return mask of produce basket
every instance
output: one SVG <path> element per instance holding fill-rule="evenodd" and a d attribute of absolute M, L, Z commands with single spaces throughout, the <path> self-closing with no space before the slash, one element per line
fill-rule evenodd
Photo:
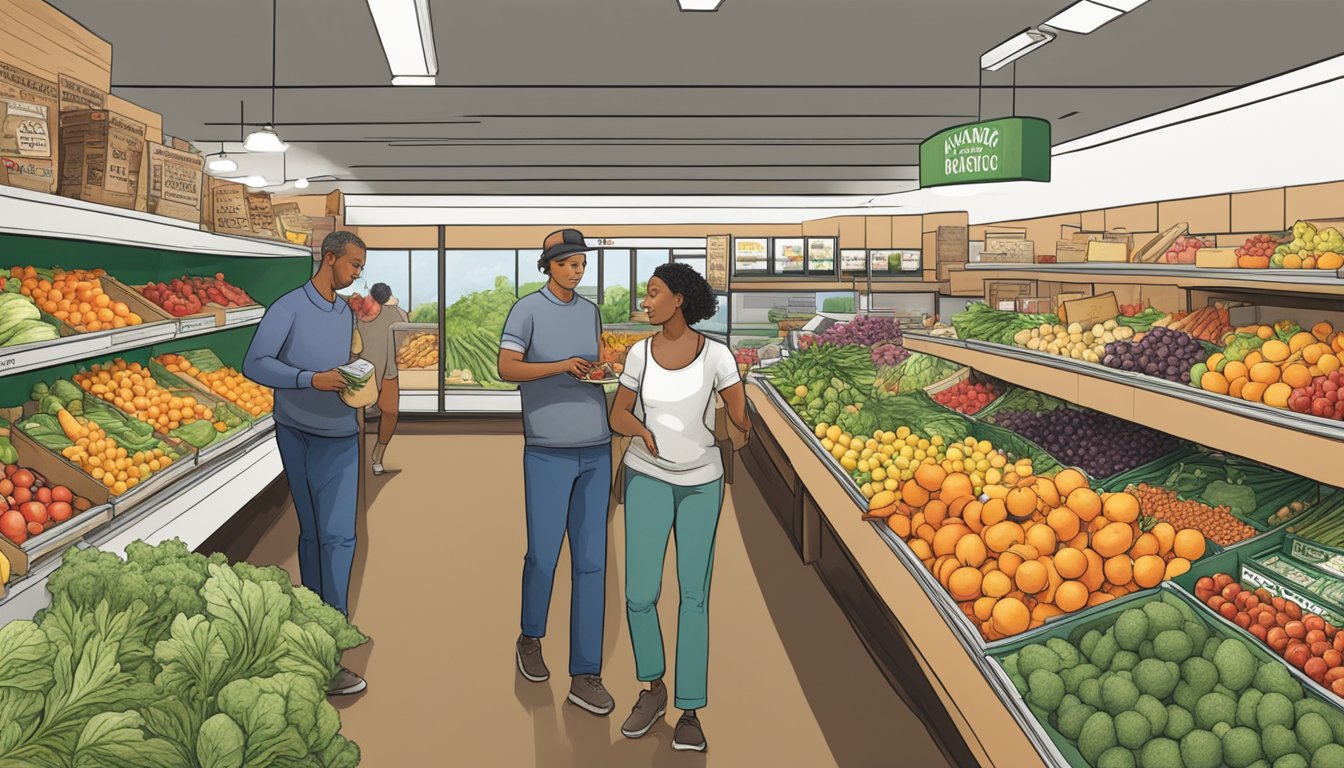
<path fill-rule="evenodd" d="M 993 407 L 1009 393 L 1010 387 L 1003 382 L 974 370 L 967 368 L 964 376 L 959 372 L 948 379 L 925 388 L 925 392 L 938 403 L 944 407 L 954 411 L 968 419 L 978 419 L 980 414 Z M 974 413 L 967 413 L 951 405 L 943 403 L 938 400 L 939 395 L 947 395 L 952 388 L 967 382 L 972 385 L 979 384 L 984 384 L 1001 389 L 1000 393 Z"/>
<path fill-rule="evenodd" d="M 1123 611 L 1142 606 L 1152 600 L 1159 600 L 1179 609 L 1187 620 L 1194 620 L 1208 631 L 1210 637 L 1241 639 L 1257 662 L 1283 665 L 1304 688 L 1304 693 L 1334 709 L 1340 709 L 1341 699 L 1324 691 L 1312 681 L 1274 655 L 1249 634 L 1215 616 L 1176 586 L 1170 585 L 1150 593 L 1140 593 L 1141 598 L 1136 600 L 1116 600 L 1099 607 L 1089 614 L 1054 623 L 1048 631 L 1029 640 L 1018 640 L 989 651 L 991 679 L 1014 704 L 1018 713 L 1025 713 L 1031 736 L 1048 760 L 1056 764 L 1080 768 L 1091 768 L 1073 742 L 1060 734 L 1046 718 L 1039 717 L 1011 681 L 1004 665 L 1006 660 L 1030 644 L 1058 638 L 1075 646 L 1089 630 L 1104 631 L 1112 626 Z"/>
<path fill-rule="evenodd" d="M 265 312 L 265 307 L 255 302 L 244 305 L 227 307 L 213 302 L 206 302 L 200 312 L 182 316 L 173 316 L 144 296 L 146 284 L 132 287 L 133 292 L 144 302 L 177 324 L 179 334 L 197 333 L 218 327 L 249 324 L 259 321 Z"/>
<path fill-rule="evenodd" d="M 439 352 L 438 325 L 430 323 L 413 324 L 409 323 L 398 323 L 391 329 L 398 366 L 398 387 L 403 391 L 438 390 Z"/>
<path fill-rule="evenodd" d="M 923 388 L 925 392 L 931 396 L 950 388 L 964 381 L 968 380 L 971 376 L 971 369 L 968 367 L 964 367 L 940 381 L 934 383 Z"/>
<path fill-rule="evenodd" d="M 157 357 L 150 360 L 148 366 L 155 379 L 164 386 L 176 389 L 191 389 L 209 396 L 217 401 L 227 402 L 227 398 L 213 391 L 208 384 L 192 376 L 176 374 L 167 370 Z M 226 367 L 213 350 L 203 349 L 177 353 L 189 360 L 201 373 L 211 373 Z M 273 413 L 264 411 L 256 416 L 240 406 L 236 406 L 258 429 L 269 429 L 273 424 Z"/>
<path fill-rule="evenodd" d="M 4 535 L 0 535 L 0 551 L 9 560 L 12 574 L 20 576 L 27 574 L 32 568 L 50 557 L 61 553 L 84 536 L 112 519 L 112 507 L 106 503 L 82 512 L 78 512 L 69 519 L 36 536 L 31 536 L 21 544 L 15 544 Z"/>

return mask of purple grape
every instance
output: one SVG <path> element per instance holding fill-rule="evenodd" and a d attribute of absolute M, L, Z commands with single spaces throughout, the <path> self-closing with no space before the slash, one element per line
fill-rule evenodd
<path fill-rule="evenodd" d="M 1064 464 L 1082 467 L 1093 478 L 1104 478 L 1129 470 L 1153 460 L 1178 447 L 1180 440 L 1171 436 L 1100 412 L 1068 408 L 1061 408 L 1051 411 L 1015 411 L 996 414 L 991 420 L 997 425 L 1018 433 L 1036 443 Z"/>

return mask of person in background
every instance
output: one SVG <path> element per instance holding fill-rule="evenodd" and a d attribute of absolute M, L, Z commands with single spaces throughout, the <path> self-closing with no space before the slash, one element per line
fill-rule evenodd
<path fill-rule="evenodd" d="M 249 379 L 274 389 L 276 433 L 279 450 L 299 520 L 299 556 L 302 585 L 316 592 L 325 602 L 348 616 L 347 597 L 355 549 L 358 476 L 358 431 L 356 411 L 340 398 L 347 384 L 339 369 L 362 350 L 353 309 L 336 294 L 359 278 L 367 257 L 363 240 L 350 232 L 336 231 L 323 239 L 321 265 L 310 281 L 277 299 L 265 312 L 244 359 L 243 372 Z M 355 694 L 367 689 L 362 677 L 342 667 L 327 689 L 329 695 Z"/>
<path fill-rule="evenodd" d="M 545 634 L 555 572 L 563 541 L 568 532 L 571 558 L 572 597 L 570 623 L 570 702 L 598 716 L 608 715 L 616 706 L 601 681 L 608 502 L 612 476 L 610 438 L 603 388 L 579 380 L 591 371 L 599 357 L 600 319 L 597 306 L 575 293 L 586 270 L 588 248 L 580 231 L 566 228 L 547 236 L 537 268 L 548 276 L 546 287 L 519 300 L 511 309 L 503 330 L 498 361 L 501 379 L 519 384 L 525 440 L 523 464 L 526 502 L 527 550 L 523 567 L 521 632 L 514 651 L 519 672 L 530 682 L 544 682 L 550 677 L 541 652 L 541 639 Z"/>
<path fill-rule="evenodd" d="M 381 475 L 384 471 L 382 460 L 397 427 L 399 411 L 398 369 L 396 359 L 396 348 L 391 329 L 394 324 L 409 322 L 409 315 L 400 307 L 389 286 L 384 283 L 375 283 L 370 290 L 370 296 L 381 308 L 378 315 L 368 322 L 360 322 L 360 334 L 365 346 L 364 357 L 374 365 L 376 380 L 379 386 L 377 412 L 379 417 L 378 440 L 372 454 L 372 468 L 375 475 Z"/>
<path fill-rule="evenodd" d="M 663 681 L 665 671 L 664 644 L 657 611 L 668 539 L 675 534 L 680 603 L 677 631 L 675 706 L 684 711 L 675 729 L 672 747 L 679 751 L 706 751 L 707 744 L 696 712 L 707 704 L 708 606 L 716 531 L 723 499 L 723 460 L 713 434 L 717 392 L 723 397 L 729 419 L 744 433 L 750 431 L 745 392 L 733 354 L 724 344 L 710 340 L 692 328 L 695 323 L 713 317 L 718 304 L 705 278 L 685 264 L 664 264 L 655 270 L 642 303 L 651 324 L 662 326 L 659 332 L 631 347 L 609 419 L 614 432 L 634 438 L 625 456 L 626 603 L 639 681 L 648 683 L 621 730 L 627 738 L 641 738 L 666 712 L 668 693 Z"/>

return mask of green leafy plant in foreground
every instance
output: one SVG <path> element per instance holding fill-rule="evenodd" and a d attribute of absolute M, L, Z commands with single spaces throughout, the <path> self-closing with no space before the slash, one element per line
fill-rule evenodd
<path fill-rule="evenodd" d="M 32 621 L 14 621 L 0 629 L 0 768 L 261 768 L 265 766 L 344 768 L 359 765 L 359 748 L 339 734 L 340 717 L 325 698 L 326 685 L 338 668 L 339 653 L 368 639 L 309 590 L 293 587 L 283 569 L 229 563 L 220 555 L 207 557 L 189 552 L 179 540 L 153 547 L 138 542 L 128 547 L 126 561 L 96 550 L 71 550 L 48 583 L 53 603 Z"/>

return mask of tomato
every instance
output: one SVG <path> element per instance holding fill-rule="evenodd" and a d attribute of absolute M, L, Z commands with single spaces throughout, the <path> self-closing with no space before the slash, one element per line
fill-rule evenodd
<path fill-rule="evenodd" d="M 1303 644 L 1299 643 L 1289 645 L 1283 655 L 1286 661 L 1299 669 L 1303 669 L 1307 661 L 1310 657 L 1309 649 Z"/>
<path fill-rule="evenodd" d="M 1235 583 L 1230 583 L 1221 590 L 1222 597 L 1228 600 L 1234 600 L 1242 591 L 1240 585 Z"/>
<path fill-rule="evenodd" d="M 1331 669 L 1338 668 L 1344 663 L 1344 655 L 1333 648 L 1329 648 L 1322 654 L 1322 658 Z"/>
<path fill-rule="evenodd" d="M 1249 627 L 1249 631 L 1256 637 L 1263 642 L 1267 642 L 1267 628 L 1259 623 L 1254 623 Z"/>
<path fill-rule="evenodd" d="M 52 500 L 58 502 L 72 503 L 74 499 L 73 493 L 67 487 L 58 485 L 51 489 Z"/>
<path fill-rule="evenodd" d="M 1294 639 L 1304 639 L 1306 635 L 1306 629 L 1302 622 L 1293 620 L 1287 622 L 1284 626 L 1285 631 L 1288 637 Z"/>
<path fill-rule="evenodd" d="M 1265 610 L 1260 612 L 1257 619 L 1258 624 L 1267 628 L 1275 625 L 1275 617 L 1272 611 Z"/>
<path fill-rule="evenodd" d="M 1339 678 L 1334 681 L 1331 686 L 1332 692 L 1339 696 L 1344 697 L 1344 678 Z"/>
<path fill-rule="evenodd" d="M 1285 611 L 1286 601 L 1281 597 L 1272 597 L 1271 603 L 1276 610 L 1277 611 Z"/>
<path fill-rule="evenodd" d="M 1262 587 L 1255 590 L 1256 595 L 1262 603 L 1270 604 L 1272 600 L 1272 595 L 1264 588 Z"/>
<path fill-rule="evenodd" d="M 1233 578 L 1227 574 L 1220 573 L 1214 576 L 1215 590 L 1221 590 L 1226 586 L 1233 582 Z"/>
<path fill-rule="evenodd" d="M 52 494 L 50 489 L 45 487 L 39 487 L 35 494 L 36 500 L 44 504 L 50 503 L 52 500 Z"/>
<path fill-rule="evenodd" d="M 1231 620 L 1235 618 L 1238 612 L 1235 603 L 1231 602 L 1224 602 L 1219 609 L 1219 613 L 1225 618 Z"/>
<path fill-rule="evenodd" d="M 14 483 L 8 478 L 0 480 L 0 495 L 7 496 L 11 495 L 14 489 Z"/>
<path fill-rule="evenodd" d="M 1337 666 L 1329 669 L 1324 677 L 1327 685 L 1332 683 L 1338 679 L 1344 678 L 1344 666 Z"/>
<path fill-rule="evenodd" d="M 1328 643 L 1324 641 L 1317 641 L 1319 642 L 1309 644 L 1310 650 L 1313 657 L 1323 658 L 1327 650 L 1331 650 Z"/>
<path fill-rule="evenodd" d="M 1286 606 L 1285 610 L 1292 619 L 1301 619 L 1303 615 L 1300 606 L 1292 602 L 1288 602 Z"/>
<path fill-rule="evenodd" d="M 8 478 L 12 478 L 14 474 L 18 471 L 18 467 L 14 465 L 10 465 L 6 464 L 4 469 L 5 477 Z"/>
<path fill-rule="evenodd" d="M 1292 621 L 1292 620 L 1285 611 L 1280 610 L 1276 615 L 1276 621 L 1281 626 L 1285 626 Z"/>
<path fill-rule="evenodd" d="M 21 514 L 27 522 L 32 523 L 44 524 L 49 518 L 46 506 L 40 502 L 33 501 L 23 504 L 20 509 Z"/>
<path fill-rule="evenodd" d="M 1236 614 L 1234 620 L 1236 624 L 1244 629 L 1249 628 L 1251 621 L 1249 615 L 1243 612 Z"/>
<path fill-rule="evenodd" d="M 1305 638 L 1305 642 L 1309 645 L 1314 645 L 1315 643 L 1325 641 L 1325 635 L 1322 630 L 1308 629 Z"/>
<path fill-rule="evenodd" d="M 32 500 L 32 494 L 30 489 L 26 487 L 16 487 L 11 497 L 13 501 L 11 506 L 19 506 Z"/>
<path fill-rule="evenodd" d="M 1303 622 L 1309 631 L 1318 630 L 1324 632 L 1326 623 L 1320 616 L 1313 614 L 1308 614 L 1303 617 Z"/>
<path fill-rule="evenodd" d="M 1310 658 L 1305 663 L 1302 670 L 1311 678 L 1319 683 L 1323 682 L 1327 669 L 1326 663 L 1321 658 Z"/>
<path fill-rule="evenodd" d="M 1271 636 L 1268 642 L 1271 649 L 1276 653 L 1280 655 L 1284 655 L 1289 643 L 1289 639 L 1285 636 L 1281 636 L 1276 640 Z"/>
<path fill-rule="evenodd" d="M 42 524 L 34 522 L 29 522 L 26 527 L 29 534 L 32 535 L 36 535 L 41 534 L 44 530 Z"/>
<path fill-rule="evenodd" d="M 1245 609 L 1248 610 L 1258 608 L 1260 604 L 1259 598 L 1254 593 L 1243 592 L 1246 597 Z"/>
<path fill-rule="evenodd" d="M 35 479 L 33 473 L 26 469 L 22 469 L 15 472 L 12 478 L 13 484 L 18 488 L 30 488 L 34 485 Z"/>
<path fill-rule="evenodd" d="M 16 544 L 22 544 L 27 538 L 26 522 L 21 513 L 15 510 L 9 510 L 0 515 L 0 532 Z"/>
<path fill-rule="evenodd" d="M 61 501 L 54 501 L 47 507 L 47 511 L 51 519 L 56 522 L 62 522 L 69 519 L 73 514 L 73 509 L 69 503 Z"/>

